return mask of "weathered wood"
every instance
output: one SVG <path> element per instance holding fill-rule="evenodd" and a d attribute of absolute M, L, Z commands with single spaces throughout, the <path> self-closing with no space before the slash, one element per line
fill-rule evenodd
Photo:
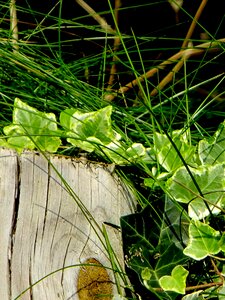
<path fill-rule="evenodd" d="M 26 152 L 19 156 L 11 150 L 0 149 L 0 218 L 1 222 L 0 231 L 0 268 L 2 273 L 0 277 L 0 299 L 9 300 L 16 299 L 24 291 L 36 282 L 38 282 L 17 299 L 30 300 L 52 300 L 58 299 L 67 300 L 78 299 L 77 284 L 77 279 L 80 268 L 79 264 L 90 258 L 95 259 L 104 266 L 111 267 L 107 252 L 100 240 L 104 240 L 100 230 L 95 231 L 95 220 L 101 229 L 103 222 L 108 222 L 118 225 L 120 216 L 132 212 L 134 205 L 133 198 L 127 189 L 116 176 L 112 175 L 107 165 L 90 163 L 75 159 L 53 156 L 48 160 L 38 153 Z M 109 226 L 108 233 L 111 245 L 123 266 L 123 260 L 120 233 Z M 92 214 L 88 216 L 89 222 L 81 210 L 86 208 Z M 110 280 L 114 281 L 112 274 L 108 270 Z M 44 279 L 47 274 L 51 275 Z"/>

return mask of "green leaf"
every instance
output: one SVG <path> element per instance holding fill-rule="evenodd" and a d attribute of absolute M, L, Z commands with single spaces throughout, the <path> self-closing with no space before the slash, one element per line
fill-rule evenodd
<path fill-rule="evenodd" d="M 152 275 L 151 270 L 148 268 L 146 268 L 141 271 L 141 276 L 143 280 L 145 280 L 149 281 Z"/>
<path fill-rule="evenodd" d="M 159 282 L 159 278 L 166 275 L 170 275 L 174 267 L 185 262 L 189 258 L 183 254 L 183 249 L 177 247 L 171 237 L 172 231 L 168 234 L 162 234 L 170 231 L 165 229 L 166 226 L 163 217 L 163 213 L 159 210 L 155 211 L 152 207 L 147 206 L 142 212 L 121 217 L 121 223 L 123 242 L 124 252 L 126 259 L 126 264 L 136 272 L 143 283 L 148 289 L 154 292 L 154 288 L 160 287 Z M 165 299 L 174 299 L 174 296 L 165 292 Z"/>
<path fill-rule="evenodd" d="M 183 164 L 183 163 L 174 147 L 171 143 L 167 136 L 165 134 L 161 134 L 156 132 L 155 134 L 154 132 L 154 146 L 156 155 L 160 164 L 169 172 L 173 172 L 178 168 L 184 165 Z M 177 130 L 172 132 L 172 139 L 179 151 L 182 156 L 187 163 L 194 164 L 194 159 L 195 147 L 189 144 L 187 139 L 187 135 L 186 133 L 182 134 L 181 130 Z"/>
<path fill-rule="evenodd" d="M 225 300 L 225 284 L 222 285 L 224 286 L 221 286 L 218 290 L 218 294 L 219 300 Z"/>
<path fill-rule="evenodd" d="M 164 235 L 170 235 L 175 245 L 183 251 L 183 247 L 184 243 L 186 245 L 188 241 L 189 237 L 188 236 L 188 231 L 190 219 L 187 213 L 180 204 L 175 201 L 173 201 L 167 196 L 165 196 L 165 205 L 164 214 L 166 218 L 168 226 L 164 229 L 163 233 L 162 238 L 164 238 Z"/>
<path fill-rule="evenodd" d="M 208 139 L 201 140 L 199 143 L 198 149 L 199 157 L 203 165 L 204 164 L 208 164 L 212 165 L 216 163 L 224 163 L 225 161 L 225 122 L 221 123 L 218 129 L 215 133 L 213 137 L 207 140 Z"/>
<path fill-rule="evenodd" d="M 13 117 L 13 121 L 11 125 L 4 127 L 3 131 L 8 137 L 7 142 L 9 146 L 21 151 L 26 148 L 31 149 L 37 148 L 43 151 L 56 152 L 61 143 L 60 137 L 56 136 L 60 133 L 57 128 L 56 118 L 53 113 L 43 113 L 21 101 L 19 98 L 16 98 L 14 102 Z"/>
<path fill-rule="evenodd" d="M 7 143 L 6 139 L 1 137 L 0 140 L 0 147 L 11 148 L 9 144 Z"/>
<path fill-rule="evenodd" d="M 219 213 L 225 204 L 225 176 L 224 165 L 219 164 L 212 166 L 203 166 L 196 168 L 189 168 L 198 185 L 204 197 L 208 202 L 209 207 L 212 213 L 216 214 Z M 194 219 L 202 219 L 210 214 L 210 212 L 205 204 L 203 199 L 199 195 L 197 188 L 194 183 L 190 176 L 185 167 L 180 167 L 174 174 L 167 182 L 167 186 L 171 194 L 177 201 L 188 204 L 188 212 L 190 217 Z"/>
<path fill-rule="evenodd" d="M 76 109 L 65 109 L 60 115 L 60 122 L 65 130 L 67 141 L 73 145 L 82 149 L 88 152 L 96 151 L 101 154 L 103 153 L 113 162 L 120 165 L 124 165 L 141 160 L 148 163 L 152 163 L 153 162 L 151 149 L 147 149 L 140 143 L 134 143 L 128 148 L 120 142 L 121 136 L 112 129 L 111 120 L 112 106 L 108 106 L 95 112 L 84 113 Z"/>
<path fill-rule="evenodd" d="M 220 247 L 220 248 L 224 253 L 225 251 L 225 233 L 223 232 L 222 236 L 219 243 Z"/>
<path fill-rule="evenodd" d="M 122 137 L 112 129 L 111 120 L 112 106 L 108 106 L 106 107 L 94 112 L 84 113 L 78 110 L 72 109 L 67 109 L 60 114 L 60 124 L 64 127 L 67 137 L 67 141 L 73 145 L 82 149 L 86 151 L 91 152 L 95 150 L 98 146 L 110 144 L 112 142 L 117 141 Z"/>
<path fill-rule="evenodd" d="M 159 281 L 160 284 L 164 291 L 173 291 L 180 294 L 185 294 L 186 280 L 187 277 L 189 272 L 182 266 L 181 265 L 177 265 L 172 271 L 171 276 L 167 275 L 160 278 Z"/>
<path fill-rule="evenodd" d="M 78 110 L 74 108 L 69 108 L 67 109 L 66 109 L 60 113 L 60 124 L 64 127 L 66 131 L 69 131 L 72 125 L 72 123 L 71 123 L 73 119 L 73 114 Z"/>
<path fill-rule="evenodd" d="M 124 145 L 123 144 L 117 141 L 116 142 L 112 142 L 109 144 L 105 145 L 105 147 L 101 147 L 101 149 L 105 154 L 109 158 L 115 163 L 121 165 L 127 165 L 127 164 L 140 162 L 151 163 L 155 162 L 151 156 L 151 152 L 147 149 L 141 144 L 139 143 L 135 143 L 131 145 L 132 146 L 126 149 Z"/>
<path fill-rule="evenodd" d="M 221 250 L 220 247 L 220 242 L 219 244 L 221 237 L 220 232 L 217 231 L 211 227 L 207 224 L 205 224 L 197 220 L 190 222 L 189 229 L 189 239 L 187 247 L 183 251 L 185 255 L 189 256 L 196 260 L 200 260 L 203 259 L 209 255 L 217 254 Z"/>
<path fill-rule="evenodd" d="M 199 290 L 199 291 L 194 292 L 190 294 L 186 295 L 183 297 L 182 296 L 182 300 L 202 300 L 206 299 L 200 294 L 204 291 L 203 290 Z"/>

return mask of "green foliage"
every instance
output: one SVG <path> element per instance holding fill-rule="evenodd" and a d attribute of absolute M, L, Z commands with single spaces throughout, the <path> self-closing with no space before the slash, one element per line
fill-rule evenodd
<path fill-rule="evenodd" d="M 171 276 L 170 275 L 162 276 L 159 280 L 159 282 L 164 291 L 173 291 L 180 294 L 185 294 L 186 280 L 187 277 L 189 272 L 182 266 L 181 265 L 177 265 L 172 271 Z"/>
<path fill-rule="evenodd" d="M 215 133 L 214 136 L 209 139 L 204 139 L 199 142 L 198 153 L 199 153 L 199 157 L 202 163 L 203 164 L 208 165 L 212 165 L 216 163 L 218 164 L 219 163 L 223 164 L 225 160 L 225 122 L 221 123 L 218 129 Z"/>
<path fill-rule="evenodd" d="M 1 140 L 1 145 L 14 148 L 20 152 L 25 148 L 30 149 L 39 149 L 43 151 L 56 152 L 62 143 L 62 139 L 66 138 L 67 142 L 73 146 L 88 152 L 95 152 L 100 155 L 119 165 L 126 165 L 132 163 L 150 165 L 152 169 L 152 178 L 145 178 L 145 184 L 153 189 L 162 186 L 165 190 L 167 196 L 164 201 L 164 207 L 156 210 L 149 205 L 139 213 L 121 217 L 121 224 L 124 246 L 124 251 L 127 258 L 127 265 L 137 273 L 142 283 L 149 291 L 160 299 L 176 299 L 179 294 L 185 294 L 186 284 L 189 277 L 189 271 L 185 267 L 193 261 L 200 262 L 214 255 L 223 255 L 225 251 L 225 234 L 220 230 L 214 229 L 210 220 L 214 220 L 223 213 L 225 202 L 224 194 L 225 190 L 225 166 L 221 160 L 223 156 L 223 142 L 225 138 L 224 122 L 219 128 L 212 138 L 200 140 L 194 147 L 188 140 L 188 135 L 180 130 L 172 131 L 170 136 L 156 132 L 153 136 L 153 146 L 147 148 L 141 143 L 128 144 L 119 133 L 112 128 L 112 106 L 108 105 L 96 111 L 87 112 L 74 108 L 65 109 L 60 113 L 59 124 L 54 113 L 44 113 L 15 98 L 12 124 L 3 128 L 5 136 Z M 205 299 L 201 293 L 193 293 L 182 299 Z M 179 203 L 187 205 L 187 209 L 181 207 Z"/>
<path fill-rule="evenodd" d="M 50 152 L 56 152 L 61 144 L 61 138 L 66 137 L 68 143 L 85 151 L 90 152 L 96 151 L 98 153 L 104 155 L 113 162 L 120 165 L 127 164 L 140 160 L 147 162 L 153 161 L 148 150 L 141 143 L 134 143 L 129 146 L 122 142 L 120 134 L 113 130 L 111 122 L 112 106 L 107 106 L 94 112 L 86 113 L 74 108 L 67 109 L 61 112 L 60 117 L 60 124 L 64 130 L 58 130 L 57 125 L 56 117 L 54 113 L 45 113 L 41 112 L 36 109 L 31 107 L 23 102 L 17 97 L 14 102 L 13 115 L 13 121 L 11 125 L 5 126 L 3 130 L 8 140 L 2 139 L 0 145 L 14 148 L 20 152 L 24 149 L 33 149 L 35 148 Z"/>
<path fill-rule="evenodd" d="M 167 226 L 162 212 L 153 210 L 148 205 L 142 212 L 122 217 L 121 222 L 122 231 L 123 235 L 124 249 L 127 259 L 127 263 L 133 270 L 137 272 L 144 285 L 151 291 L 157 294 L 157 288 L 161 287 L 159 279 L 170 274 L 176 266 L 185 262 L 188 258 L 183 253 L 182 249 L 177 246 L 176 241 L 171 237 L 169 226 Z M 174 299 L 174 295 L 166 292 L 164 296 L 167 299 Z M 174 291 L 173 289 L 169 289 L 169 291 Z M 159 292 L 158 295 L 163 294 Z"/>
<path fill-rule="evenodd" d="M 182 131 L 175 131 L 171 133 L 171 140 L 164 134 L 154 133 L 155 166 L 152 167 L 152 178 L 145 178 L 145 184 L 152 189 L 164 188 L 167 195 L 163 212 L 159 217 L 159 210 L 154 214 L 154 207 L 149 206 L 151 214 L 146 217 L 144 211 L 129 217 L 123 217 L 121 224 L 124 234 L 123 239 L 125 243 L 124 250 L 128 259 L 127 264 L 138 273 L 144 285 L 160 299 L 176 299 L 176 295 L 170 293 L 186 294 L 186 281 L 189 282 L 189 276 L 194 276 L 184 267 L 199 260 L 199 267 L 206 262 L 208 258 L 217 255 L 215 259 L 220 269 L 220 261 L 224 261 L 225 251 L 223 230 L 225 223 L 224 215 L 225 175 L 225 166 L 222 158 L 224 154 L 223 143 L 225 136 L 224 121 L 219 127 L 212 138 L 200 140 L 195 147 L 188 142 L 186 134 L 181 134 Z M 203 291 L 184 296 L 183 299 L 211 299 L 210 290 L 203 295 Z M 163 288 L 164 294 L 158 290 L 159 286 Z M 219 281 L 220 277 L 216 275 L 214 281 Z M 218 288 L 218 299 L 222 299 L 219 290 Z M 167 261 L 162 261 L 165 254 Z M 134 245 L 131 240 L 138 241 Z M 169 248 L 164 248 L 165 244 Z M 163 264 L 164 268 L 160 269 Z"/>
<path fill-rule="evenodd" d="M 172 145 L 167 135 L 156 132 L 154 134 L 154 147 L 157 159 L 161 166 L 168 172 L 173 172 L 180 167 L 184 165 L 179 155 L 180 154 L 187 163 L 192 164 L 194 163 L 194 159 L 195 147 L 191 145 L 188 141 L 187 132 L 183 133 L 179 130 L 172 132 L 171 138 L 176 146 L 176 150 L 173 145 Z M 177 148 L 180 151 L 178 153 Z"/>
<path fill-rule="evenodd" d="M 18 13 L 25 12 L 27 16 L 32 16 L 32 21 L 25 22 L 32 25 L 32 29 L 22 31 L 19 36 L 19 51 L 12 51 L 11 30 L 1 30 L 2 45 L 0 50 L 1 122 L 2 136 L 0 140 L 0 146 L 15 148 L 19 153 L 25 149 L 39 149 L 43 151 L 74 154 L 81 150 L 92 153 L 100 159 L 117 164 L 116 170 L 129 182 L 142 206 L 141 212 L 120 218 L 126 262 L 138 275 L 141 282 L 149 291 L 151 299 L 187 300 L 224 299 L 225 290 L 223 280 L 225 272 L 224 262 L 225 242 L 224 196 L 225 188 L 224 176 L 225 120 L 220 126 L 213 136 L 209 138 L 212 123 L 218 124 L 225 116 L 223 104 L 224 98 L 224 88 L 221 84 L 224 80 L 224 73 L 219 64 L 219 76 L 211 77 L 210 68 L 213 64 L 213 75 L 221 54 L 217 51 L 217 57 L 209 57 L 211 44 L 202 57 L 194 56 L 187 60 L 177 75 L 173 71 L 173 81 L 163 89 L 157 84 L 165 77 L 169 65 L 170 50 L 172 55 L 179 51 L 186 33 L 180 38 L 166 35 L 156 36 L 161 29 L 161 23 L 157 24 L 157 30 L 152 28 L 153 36 L 149 36 L 149 27 L 143 26 L 148 32 L 138 36 L 121 33 L 115 18 L 115 27 L 121 43 L 118 48 L 113 45 L 115 36 L 105 32 L 101 26 L 92 25 L 91 16 L 88 15 L 67 20 L 59 16 L 52 15 L 57 9 L 57 5 L 44 14 L 20 7 L 18 2 Z M 107 68 L 115 63 L 117 70 L 111 93 L 110 89 L 104 90 L 110 72 Z M 145 4 L 121 7 L 121 12 L 138 11 L 139 7 L 158 7 L 158 1 L 147 4 L 141 1 Z M 7 4 L 2 0 L 1 10 L 3 28 L 9 17 Z M 103 100 L 105 95 L 114 95 L 114 90 L 118 97 L 109 105 Z M 140 76 L 155 68 L 157 67 L 157 78 Z M 108 7 L 98 14 L 108 21 L 110 12 Z M 58 33 L 57 42 L 49 43 L 48 38 L 54 31 Z M 119 88 L 128 86 L 131 81 L 133 89 L 129 87 L 129 92 L 119 93 Z M 63 32 L 67 31 L 72 40 L 60 39 Z M 179 26 L 168 24 L 173 33 L 183 24 L 182 20 Z M 80 38 L 79 27 L 86 32 L 81 44 Z M 68 64 L 63 60 L 69 56 L 73 57 Z M 154 87 L 158 92 L 155 98 L 151 92 Z M 99 50 L 93 54 L 91 43 Z M 60 11 L 63 11 L 63 1 L 59 1 Z M 133 86 L 134 80 L 139 77 L 140 82 Z M 114 295 L 114 299 L 124 299 L 119 295 Z M 214 41 L 218 38 L 207 32 Z M 203 42 L 194 40 L 194 45 Z M 111 7 L 112 17 L 116 15 Z M 191 21 L 194 16 L 187 14 Z M 38 19 L 43 20 L 34 26 Z M 223 46 L 222 42 L 218 44 L 218 48 Z M 9 125 L 13 113 L 12 125 Z M 207 79 L 207 69 L 210 75 Z M 208 96 L 203 97 L 202 92 Z"/>
<path fill-rule="evenodd" d="M 189 256 L 196 260 L 200 260 L 210 255 L 217 254 L 223 249 L 219 246 L 223 244 L 220 242 L 224 240 L 223 235 L 221 238 L 221 235 L 219 231 L 217 231 L 207 224 L 205 224 L 197 220 L 194 221 L 191 221 L 189 227 L 189 241 L 187 246 L 184 250 L 184 254 Z"/>
<path fill-rule="evenodd" d="M 101 109 L 96 112 L 84 113 L 78 110 L 72 109 L 68 109 L 64 111 L 60 114 L 60 122 L 66 132 L 66 136 L 68 136 L 67 141 L 73 145 L 82 149 L 88 152 L 94 151 L 98 146 L 103 145 L 107 146 L 110 142 L 115 143 L 122 137 L 113 130 L 111 124 L 111 120 L 112 106 L 108 106 Z"/>
<path fill-rule="evenodd" d="M 200 195 L 195 184 L 187 171 L 186 167 L 180 167 L 174 174 L 167 182 L 167 186 L 169 191 L 175 200 L 184 203 L 188 204 L 188 212 L 190 217 L 194 219 L 202 219 L 207 216 L 211 213 L 219 213 L 225 204 L 225 194 L 224 196 L 225 188 L 225 181 L 224 166 L 220 164 L 217 164 L 213 166 L 209 165 L 205 166 L 200 166 L 197 168 L 189 168 L 201 191 L 203 195 Z M 205 202 L 209 205 L 207 207 Z"/>
<path fill-rule="evenodd" d="M 56 118 L 53 113 L 43 113 L 34 108 L 31 107 L 20 100 L 21 99 L 16 98 L 14 103 L 13 118 L 12 124 L 8 126 L 4 127 L 4 134 L 8 137 L 7 142 L 2 145 L 7 146 L 14 148 L 20 152 L 25 148 L 30 149 L 38 148 L 43 151 L 56 152 L 61 143 L 59 136 L 58 138 L 59 132 L 57 128 Z"/>

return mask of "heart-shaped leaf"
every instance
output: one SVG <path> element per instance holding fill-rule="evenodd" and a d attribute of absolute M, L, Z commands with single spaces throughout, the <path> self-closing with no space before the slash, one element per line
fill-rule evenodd
<path fill-rule="evenodd" d="M 219 231 L 217 231 L 207 224 L 205 224 L 197 220 L 190 222 L 189 229 L 189 241 L 187 247 L 183 250 L 184 254 L 191 257 L 196 260 L 200 260 L 203 259 L 209 255 L 213 254 L 217 254 L 221 249 L 220 246 L 221 236 Z"/>
<path fill-rule="evenodd" d="M 181 294 L 185 294 L 186 280 L 187 277 L 189 272 L 182 266 L 181 265 L 177 265 L 172 271 L 171 276 L 169 275 L 164 276 L 159 279 L 160 286 L 166 291 L 172 291 Z"/>
<path fill-rule="evenodd" d="M 21 101 L 19 98 L 16 98 L 14 102 L 13 117 L 13 121 L 11 125 L 4 127 L 3 131 L 8 137 L 7 142 L 9 146 L 21 151 L 26 148 L 29 149 L 39 148 L 43 151 L 56 152 L 61 143 L 59 136 L 58 138 L 59 132 L 57 128 L 56 116 L 52 113 L 43 113 Z"/>

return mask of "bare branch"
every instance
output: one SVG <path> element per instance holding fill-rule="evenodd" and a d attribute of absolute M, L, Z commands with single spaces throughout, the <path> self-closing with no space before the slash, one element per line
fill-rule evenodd
<path fill-rule="evenodd" d="M 11 0 L 10 3 L 10 24 L 11 38 L 13 46 L 13 51 L 17 51 L 19 50 L 18 41 L 18 30 L 17 17 L 16 4 L 16 0 Z"/>
<path fill-rule="evenodd" d="M 98 13 L 83 0 L 75 0 L 84 10 L 94 18 L 104 31 L 110 33 L 115 34 L 115 32 L 111 27 L 106 21 L 105 19 L 101 17 Z"/>

